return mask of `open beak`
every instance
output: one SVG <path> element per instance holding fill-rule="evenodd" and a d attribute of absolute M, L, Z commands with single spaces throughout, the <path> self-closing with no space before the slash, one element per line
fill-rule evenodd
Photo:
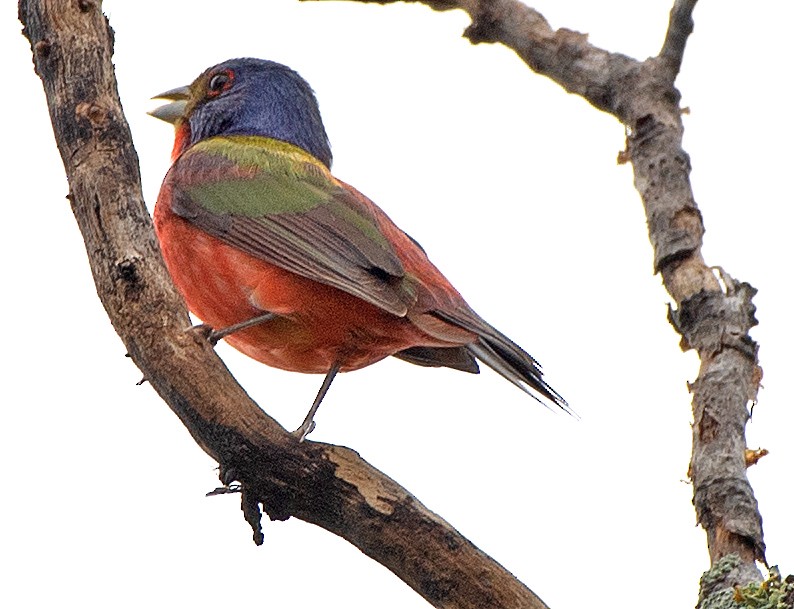
<path fill-rule="evenodd" d="M 158 107 L 148 113 L 149 115 L 172 124 L 175 124 L 178 119 L 183 117 L 190 95 L 190 88 L 186 86 L 176 88 L 154 96 L 152 99 L 159 99 L 170 100 L 168 103 Z"/>

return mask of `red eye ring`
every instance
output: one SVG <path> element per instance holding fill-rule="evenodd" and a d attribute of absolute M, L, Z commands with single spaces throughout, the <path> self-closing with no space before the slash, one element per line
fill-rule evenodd
<path fill-rule="evenodd" d="M 218 72 L 209 77 L 207 88 L 207 97 L 215 97 L 231 88 L 234 80 L 234 74 L 233 70 L 227 69 Z"/>

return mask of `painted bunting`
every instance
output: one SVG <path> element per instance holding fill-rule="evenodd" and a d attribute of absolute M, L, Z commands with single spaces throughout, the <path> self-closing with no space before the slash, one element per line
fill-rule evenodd
<path fill-rule="evenodd" d="M 391 355 L 421 366 L 444 366 L 471 373 L 479 372 L 477 359 L 538 400 L 569 410 L 564 399 L 543 380 L 538 364 L 529 354 L 477 315 L 427 257 L 422 247 L 394 224 L 372 201 L 331 174 L 332 154 L 314 93 L 306 81 L 292 69 L 271 61 L 247 58 L 230 60 L 205 70 L 192 84 L 156 96 L 171 101 L 150 114 L 175 125 L 176 135 L 171 166 L 162 185 L 154 213 L 155 227 L 167 267 L 192 312 L 214 330 L 209 336 L 214 340 L 224 337 L 236 349 L 267 365 L 298 372 L 325 374 L 324 383 L 303 423 L 296 433 L 301 440 L 314 428 L 313 417 L 336 373 L 359 369 Z"/>

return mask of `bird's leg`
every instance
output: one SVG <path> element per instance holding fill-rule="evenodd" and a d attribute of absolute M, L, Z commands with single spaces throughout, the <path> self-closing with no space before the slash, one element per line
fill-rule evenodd
<path fill-rule="evenodd" d="M 220 340 L 231 334 L 269 321 L 278 317 L 273 313 L 267 312 L 262 314 L 219 330 L 215 330 L 204 324 L 195 327 L 205 331 L 207 340 L 214 346 Z"/>
<path fill-rule="evenodd" d="M 315 399 L 301 426 L 292 433 L 298 437 L 299 442 L 303 442 L 307 435 L 314 429 L 315 425 L 313 419 L 334 378 L 340 369 L 340 363 L 334 363 L 326 375 Z"/>

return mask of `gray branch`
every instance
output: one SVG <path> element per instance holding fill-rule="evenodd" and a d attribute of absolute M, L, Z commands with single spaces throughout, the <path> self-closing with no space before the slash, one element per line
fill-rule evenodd
<path fill-rule="evenodd" d="M 463 9 L 472 19 L 464 34 L 472 43 L 499 43 L 513 50 L 534 71 L 549 78 L 619 120 L 626 130 L 626 147 L 618 161 L 632 163 L 635 184 L 644 205 L 654 257 L 654 271 L 660 275 L 677 308 L 671 311 L 670 320 L 681 336 L 682 349 L 696 349 L 702 363 L 697 380 L 689 386 L 693 395 L 693 448 L 690 472 L 698 521 L 705 531 L 713 565 L 729 555 L 739 557 L 724 574 L 722 589 L 761 578 L 755 560 L 765 562 L 761 516 L 747 476 L 745 426 L 749 416 L 747 402 L 755 400 L 762 374 L 757 358 L 758 348 L 748 333 L 755 324 L 754 289 L 722 272 L 720 278 L 704 260 L 701 251 L 704 224 L 690 185 L 690 158 L 682 147 L 683 126 L 681 118 L 680 95 L 674 84 L 682 63 L 686 43 L 693 30 L 694 0 L 675 0 L 660 55 L 641 61 L 596 47 L 588 42 L 586 35 L 563 28 L 553 30 L 541 13 L 517 0 L 417 0 L 437 10 Z M 399 0 L 375 0 L 385 5 Z"/>
<path fill-rule="evenodd" d="M 164 268 L 141 195 L 137 158 L 118 99 L 112 65 L 112 35 L 96 0 L 20 0 L 20 13 L 46 93 L 55 134 L 69 180 L 71 206 L 84 237 L 99 297 L 135 364 L 188 428 L 199 445 L 220 463 L 223 483 L 240 482 L 245 515 L 260 542 L 259 505 L 275 520 L 295 516 L 340 535 L 392 570 L 436 607 L 545 607 L 534 594 L 398 485 L 348 449 L 310 442 L 300 444 L 252 402 L 204 340 L 185 331 L 188 315 Z M 690 159 L 681 146 L 683 130 L 678 92 L 674 86 L 692 24 L 693 1 L 676 0 L 660 55 L 642 62 L 592 46 L 585 35 L 565 29 L 553 30 L 541 14 L 516 0 L 424 0 L 433 9 L 464 9 L 473 19 L 465 34 L 473 43 L 498 42 L 514 50 L 529 67 L 617 118 L 627 129 L 626 149 L 620 160 L 632 162 L 636 186 L 645 207 L 655 267 L 676 305 L 669 318 L 681 335 L 683 348 L 696 348 L 702 362 L 698 379 L 692 384 L 694 420 L 691 473 L 698 519 L 705 530 L 713 563 L 730 564 L 709 591 L 760 577 L 754 563 L 764 558 L 764 544 L 758 507 L 746 476 L 744 426 L 761 378 L 756 345 L 748 335 L 754 323 L 753 288 L 722 273 L 721 282 L 701 257 L 703 223 L 689 183 Z"/>

